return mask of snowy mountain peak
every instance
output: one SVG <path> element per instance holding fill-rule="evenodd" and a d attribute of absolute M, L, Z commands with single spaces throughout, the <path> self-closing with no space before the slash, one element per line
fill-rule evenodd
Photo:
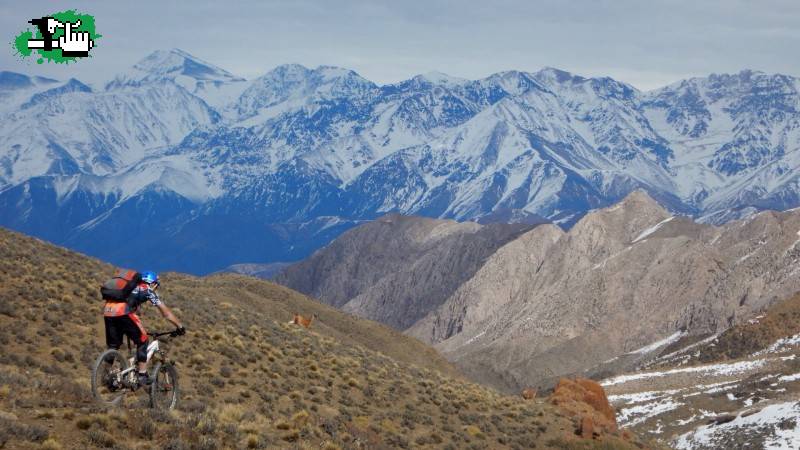
<path fill-rule="evenodd" d="M 285 64 L 276 67 L 266 74 L 254 80 L 238 99 L 234 107 L 240 119 L 246 119 L 265 113 L 265 109 L 287 102 L 295 106 L 301 105 L 318 100 L 327 100 L 339 98 L 359 98 L 378 88 L 375 84 L 365 79 L 352 70 L 331 66 L 319 66 L 313 70 L 299 64 Z M 268 118 L 272 113 L 266 113 Z"/>
<path fill-rule="evenodd" d="M 545 91 L 547 90 L 539 81 L 535 79 L 533 75 L 526 72 L 513 70 L 496 73 L 488 77 L 485 81 L 492 85 L 495 85 L 512 95 L 522 95 L 532 90 L 538 90 Z"/>
<path fill-rule="evenodd" d="M 469 83 L 470 81 L 464 78 L 456 77 L 437 71 L 434 71 L 418 75 L 412 78 L 414 80 L 423 83 L 428 83 L 433 85 L 456 86 L 461 86 Z"/>
<path fill-rule="evenodd" d="M 349 82 L 370 87 L 376 87 L 373 83 L 365 79 L 355 72 L 349 69 L 332 66 L 321 65 L 314 69 L 310 69 L 300 64 L 285 64 L 276 67 L 265 75 L 256 79 L 253 84 L 270 85 L 274 86 L 279 89 L 302 85 L 309 90 L 313 90 L 325 85 L 340 82 Z"/>
<path fill-rule="evenodd" d="M 258 79 L 270 78 L 275 79 L 286 78 L 290 79 L 295 78 L 305 78 L 312 70 L 301 64 L 293 63 L 289 63 L 287 64 L 282 64 L 277 66 Z"/>
<path fill-rule="evenodd" d="M 0 71 L 0 90 L 8 90 L 23 89 L 32 87 L 58 83 L 58 81 L 53 79 L 38 76 L 32 77 L 19 73 L 8 71 Z"/>
<path fill-rule="evenodd" d="M 798 78 L 781 74 L 771 74 L 761 71 L 749 69 L 744 69 L 737 73 L 728 73 L 712 74 L 706 77 L 695 77 L 679 81 L 651 92 L 655 93 L 693 89 L 710 90 L 728 95 L 739 95 L 747 93 L 758 86 L 763 88 L 784 86 L 791 87 L 797 84 Z"/>
<path fill-rule="evenodd" d="M 193 91 L 196 86 L 211 83 L 217 85 L 227 83 L 232 83 L 245 81 L 245 79 L 234 75 L 216 66 L 191 55 L 179 49 L 158 50 L 150 54 L 138 62 L 127 72 L 119 75 L 107 85 L 107 89 L 129 86 L 137 86 L 148 83 L 168 81 L 178 82 Z"/>
<path fill-rule="evenodd" d="M 152 53 L 137 63 L 134 68 L 140 71 L 165 76 L 185 75 L 198 80 L 221 81 L 244 81 L 244 79 L 236 76 L 216 66 L 191 55 L 179 49 L 173 49 L 169 50 L 159 50 Z"/>
<path fill-rule="evenodd" d="M 544 82 L 571 83 L 581 83 L 587 80 L 585 78 L 560 69 L 550 67 L 546 67 L 535 73 L 534 76 L 537 80 Z"/>
<path fill-rule="evenodd" d="M 559 69 L 547 67 L 533 74 L 534 78 L 541 83 L 551 89 L 560 91 L 564 89 L 589 89 L 597 95 L 609 98 L 627 99 L 632 97 L 638 93 L 637 89 L 630 85 L 613 79 L 609 77 L 600 77 L 588 78 L 565 71 Z"/>
<path fill-rule="evenodd" d="M 351 77 L 355 76 L 360 78 L 360 76 L 352 70 L 334 66 L 321 65 L 316 68 L 313 72 L 317 73 L 324 79 L 329 80 L 339 78 L 347 77 Z"/>

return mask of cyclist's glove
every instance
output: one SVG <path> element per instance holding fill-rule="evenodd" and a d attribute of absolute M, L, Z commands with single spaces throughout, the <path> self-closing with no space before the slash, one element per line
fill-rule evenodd
<path fill-rule="evenodd" d="M 183 326 L 181 326 L 177 328 L 175 332 L 178 335 L 185 335 L 186 333 L 186 328 Z"/>

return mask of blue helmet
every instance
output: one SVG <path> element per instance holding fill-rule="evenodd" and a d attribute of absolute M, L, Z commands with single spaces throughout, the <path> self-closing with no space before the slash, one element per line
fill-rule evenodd
<path fill-rule="evenodd" d="M 156 272 L 150 271 L 145 271 L 141 273 L 141 277 L 142 281 L 149 284 L 156 283 L 158 282 L 158 276 Z"/>

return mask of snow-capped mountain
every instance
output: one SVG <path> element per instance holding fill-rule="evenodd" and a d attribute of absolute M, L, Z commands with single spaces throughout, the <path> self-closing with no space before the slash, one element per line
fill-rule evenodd
<path fill-rule="evenodd" d="M 235 100 L 247 86 L 246 80 L 178 49 L 155 51 L 132 67 L 128 72 L 119 75 L 106 85 L 106 90 L 116 90 L 128 88 L 139 88 L 145 85 L 156 85 L 170 82 L 179 85 L 216 108 L 221 108 Z"/>
<path fill-rule="evenodd" d="M 0 72 L 0 208 L 4 224 L 123 264 L 142 263 L 197 272 L 213 271 L 235 263 L 297 260 L 356 223 L 392 211 L 463 220 L 488 220 L 492 217 L 544 217 L 568 228 L 588 211 L 614 203 L 639 187 L 675 211 L 716 223 L 766 208 L 784 209 L 800 205 L 798 170 L 800 162 L 800 82 L 795 78 L 749 71 L 687 80 L 647 93 L 609 78 L 587 78 L 550 68 L 534 73 L 507 71 L 479 80 L 465 80 L 434 72 L 382 87 L 347 69 L 325 66 L 310 69 L 296 64 L 280 66 L 250 82 L 179 50 L 156 51 L 102 87 L 89 86 L 77 80 L 59 81 Z M 112 245 L 121 230 L 133 239 L 148 241 L 130 255 Z"/>

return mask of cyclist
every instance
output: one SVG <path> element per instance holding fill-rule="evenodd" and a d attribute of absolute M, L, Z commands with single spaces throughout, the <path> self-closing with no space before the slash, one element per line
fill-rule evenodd
<path fill-rule="evenodd" d="M 136 355 L 138 380 L 140 385 L 151 384 L 147 371 L 147 345 L 148 337 L 140 319 L 136 314 L 140 305 L 149 301 L 154 306 L 158 308 L 163 317 L 176 326 L 178 335 L 185 335 L 185 329 L 177 318 L 172 312 L 161 300 L 155 291 L 159 286 L 158 275 L 150 270 L 141 273 L 141 281 L 133 290 L 126 302 L 106 302 L 104 309 L 104 318 L 107 347 L 117 350 L 121 347 L 123 336 L 127 336 L 136 343 L 137 348 Z"/>

